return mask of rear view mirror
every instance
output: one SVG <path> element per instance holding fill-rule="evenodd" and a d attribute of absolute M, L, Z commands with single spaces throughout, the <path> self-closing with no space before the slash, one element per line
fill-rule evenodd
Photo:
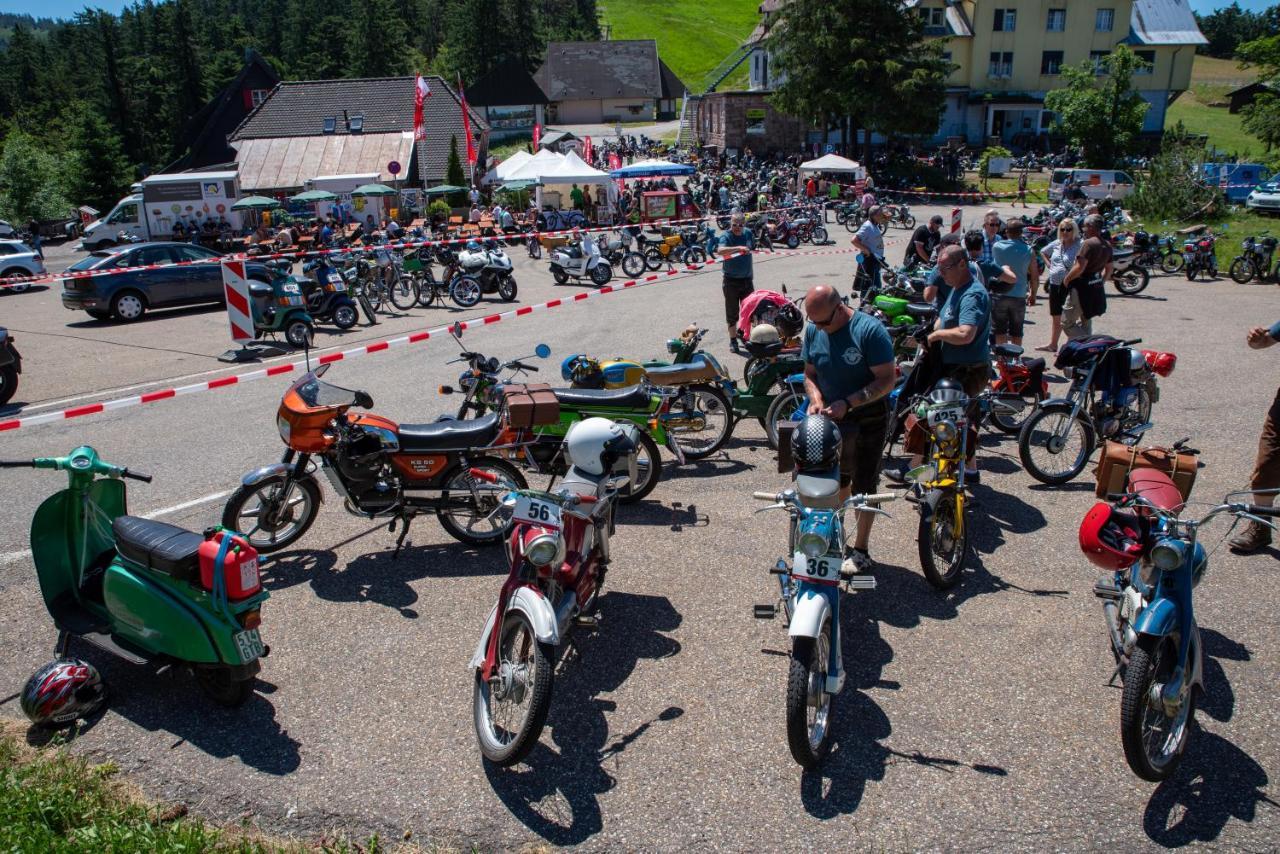
<path fill-rule="evenodd" d="M 551 354 L 551 348 L 544 343 L 539 343 L 535 349 L 535 355 L 540 358 L 548 358 Z"/>
<path fill-rule="evenodd" d="M 356 391 L 354 397 L 355 406 L 368 409 L 373 408 L 374 404 L 372 397 L 367 392 L 361 391 Z"/>
<path fill-rule="evenodd" d="M 455 338 L 460 338 L 463 332 L 463 327 L 461 322 L 455 322 L 455 324 L 451 327 L 450 332 Z"/>

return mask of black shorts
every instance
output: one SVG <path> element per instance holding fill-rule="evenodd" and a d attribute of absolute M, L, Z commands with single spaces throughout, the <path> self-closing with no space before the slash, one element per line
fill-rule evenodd
<path fill-rule="evenodd" d="M 842 439 L 840 465 L 840 483 L 842 487 L 852 487 L 853 493 L 871 494 L 876 491 L 882 466 L 889 414 L 887 403 L 881 400 L 853 412 L 837 423 Z"/>
<path fill-rule="evenodd" d="M 943 376 L 959 383 L 969 398 L 976 398 L 989 385 L 991 378 L 991 365 L 985 362 L 960 364 L 948 364 L 944 366 Z"/>
<path fill-rule="evenodd" d="M 1007 335 L 1014 338 L 1023 338 L 1025 314 L 1027 306 L 1025 297 L 997 297 L 992 301 L 991 312 L 991 332 L 996 335 Z"/>
<path fill-rule="evenodd" d="M 729 326 L 736 326 L 739 319 L 739 304 L 748 295 L 753 292 L 753 277 L 732 277 L 727 275 L 723 277 L 722 289 L 724 297 L 726 321 Z"/>
<path fill-rule="evenodd" d="M 1048 293 L 1049 313 L 1051 317 L 1058 317 L 1063 314 L 1064 306 L 1067 293 L 1066 285 L 1050 283 L 1047 289 Z"/>

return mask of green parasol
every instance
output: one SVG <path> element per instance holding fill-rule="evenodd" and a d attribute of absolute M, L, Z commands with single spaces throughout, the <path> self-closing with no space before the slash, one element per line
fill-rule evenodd
<path fill-rule="evenodd" d="M 352 191 L 352 196 L 370 196 L 381 197 L 397 195 L 397 190 L 383 184 L 374 183 L 361 186 Z"/>
<path fill-rule="evenodd" d="M 241 199 L 232 204 L 231 210 L 264 210 L 282 206 L 278 200 L 261 196 L 250 196 Z"/>

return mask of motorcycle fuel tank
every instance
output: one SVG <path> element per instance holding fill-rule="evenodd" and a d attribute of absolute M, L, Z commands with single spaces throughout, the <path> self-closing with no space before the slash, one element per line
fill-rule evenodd
<path fill-rule="evenodd" d="M 620 360 L 601 361 L 601 367 L 607 387 L 616 388 L 628 387 L 642 382 L 647 375 L 646 369 L 638 361 Z"/>

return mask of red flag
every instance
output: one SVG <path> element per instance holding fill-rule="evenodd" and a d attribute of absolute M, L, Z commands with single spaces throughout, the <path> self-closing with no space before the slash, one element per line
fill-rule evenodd
<path fill-rule="evenodd" d="M 431 95 L 429 86 L 425 78 L 420 74 L 416 76 L 415 87 L 414 132 L 414 140 L 425 140 L 426 136 L 424 118 L 424 100 Z"/>
<path fill-rule="evenodd" d="M 461 106 L 463 128 L 466 139 L 466 158 L 469 165 L 474 167 L 477 161 L 478 157 L 472 136 L 471 127 L 469 119 L 469 112 L 463 88 L 459 77 L 458 84 L 458 89 Z"/>
<path fill-rule="evenodd" d="M 589 165 L 592 161 L 593 151 L 593 144 L 590 136 L 586 136 L 584 139 L 584 159 Z"/>
<path fill-rule="evenodd" d="M 533 130 L 532 145 L 534 149 L 538 148 L 540 141 L 542 127 L 539 123 L 535 123 Z"/>

